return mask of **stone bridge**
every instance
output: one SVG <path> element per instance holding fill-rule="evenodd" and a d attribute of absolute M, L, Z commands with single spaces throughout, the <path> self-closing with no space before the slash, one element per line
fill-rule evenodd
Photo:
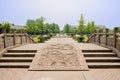
<path fill-rule="evenodd" d="M 25 34 L 16 34 L 14 33 L 13 35 L 9 34 L 0 35 L 3 39 L 2 40 L 4 44 L 0 44 L 1 45 L 0 70 L 0 80 L 120 80 L 120 60 L 118 50 L 117 50 L 119 47 L 116 48 L 115 44 L 116 45 L 120 45 L 113 41 L 113 46 L 112 48 L 102 45 L 108 45 L 111 43 L 101 43 L 104 42 L 104 37 L 106 42 L 106 38 L 108 41 L 109 37 L 108 35 L 107 38 L 101 34 L 106 35 L 103 33 L 94 33 L 94 36 L 91 36 L 89 40 L 90 43 L 79 43 L 74 40 L 71 38 L 63 38 L 65 37 L 60 38 L 56 37 L 57 38 L 52 38 L 44 43 L 33 43 L 33 42 L 29 35 Z M 116 34 L 115 33 L 113 39 L 118 41 L 119 42 L 116 38 Z M 7 41 L 8 37 L 6 36 L 12 36 L 12 38 L 8 39 L 11 41 Z M 12 44 L 8 42 L 13 41 L 13 44 Z M 14 45 L 15 46 L 10 46 L 10 45 Z M 18 41 L 20 42 L 15 42 Z"/>
<path fill-rule="evenodd" d="M 114 52 L 110 49 L 93 44 L 89 43 L 78 43 L 71 38 L 53 38 L 51 39 L 45 43 L 34 43 L 25 45 L 10 49 L 8 49 L 6 53 L 4 53 L 2 57 L 0 59 L 0 76 L 1 80 L 15 80 L 13 79 L 17 80 L 21 79 L 22 80 L 100 80 L 105 78 L 106 80 L 114 80 L 119 80 L 120 79 L 119 74 L 120 76 L 120 60 Z M 104 76 L 108 76 L 108 78 L 106 79 L 106 77 Z M 102 72 L 103 74 L 100 73 Z"/>

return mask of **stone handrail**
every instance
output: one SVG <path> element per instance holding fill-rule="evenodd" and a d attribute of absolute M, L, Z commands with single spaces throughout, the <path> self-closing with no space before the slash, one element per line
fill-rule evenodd
<path fill-rule="evenodd" d="M 118 53 L 119 58 L 120 56 L 120 37 L 119 39 L 120 35 L 118 32 L 118 27 L 117 27 L 115 28 L 114 29 L 114 33 L 109 33 L 109 29 L 106 29 L 106 33 L 105 31 L 104 34 L 102 30 L 100 30 L 97 32 L 95 31 L 88 40 L 89 43 L 93 43 L 107 47 L 111 49 L 115 52 Z"/>
<path fill-rule="evenodd" d="M 89 42 L 94 36 L 94 34 L 93 34 L 89 37 L 87 42 Z"/>
<path fill-rule="evenodd" d="M 117 36 L 120 37 L 120 33 L 116 33 Z"/>
<path fill-rule="evenodd" d="M 0 37 L 3 37 L 4 35 L 5 34 L 0 34 Z"/>
<path fill-rule="evenodd" d="M 5 49 L 9 47 L 20 45 L 26 44 L 29 43 L 34 43 L 33 39 L 25 32 L 24 34 L 22 29 L 21 32 L 22 33 L 15 33 L 15 30 L 12 30 L 14 31 L 10 34 L 11 33 L 6 33 L 6 29 L 3 29 L 3 33 L 1 34 L 0 35 L 0 52 Z"/>

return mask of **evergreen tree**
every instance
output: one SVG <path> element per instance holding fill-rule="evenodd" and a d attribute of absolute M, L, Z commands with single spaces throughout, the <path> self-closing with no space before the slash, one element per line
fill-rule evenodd
<path fill-rule="evenodd" d="M 80 17 L 78 28 L 78 32 L 79 34 L 83 34 L 84 32 L 85 25 L 85 21 L 82 13 L 81 15 L 81 19 Z"/>
<path fill-rule="evenodd" d="M 71 25 L 67 24 L 66 23 L 63 29 L 63 33 L 70 33 L 70 31 Z"/>

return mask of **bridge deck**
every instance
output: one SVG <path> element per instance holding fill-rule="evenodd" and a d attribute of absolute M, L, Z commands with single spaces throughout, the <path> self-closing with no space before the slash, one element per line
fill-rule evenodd
<path fill-rule="evenodd" d="M 41 80 L 120 80 L 120 69 L 89 69 L 89 71 L 68 71 L 70 72 L 66 71 L 62 72 L 63 71 L 57 72 L 59 71 L 55 72 L 57 71 L 49 72 L 51 71 L 47 72 L 43 71 L 44 72 L 40 71 L 28 71 L 28 69 L 14 68 L 0 68 L 0 80 L 22 80 L 20 79 L 25 80 L 38 80 L 36 79 Z M 92 44 L 87 43 L 87 44 L 82 43 L 78 43 L 74 41 L 70 38 L 64 38 L 66 39 L 62 38 L 63 39 L 56 38 L 52 38 L 52 39 L 46 42 L 45 44 L 51 42 L 52 43 L 56 43 L 56 41 L 60 43 L 64 42 L 65 43 L 77 44 L 78 47 L 79 45 L 80 50 L 109 50 L 109 49 L 99 46 Z M 22 46 L 12 49 L 13 50 L 26 50 L 24 49 L 28 50 L 30 49 L 31 50 L 39 50 L 44 44 L 42 43 L 38 44 L 29 44 Z"/>
<path fill-rule="evenodd" d="M 90 71 L 88 72 L 90 72 L 92 76 L 94 76 L 95 79 L 93 80 L 120 80 L 120 69 L 90 69 Z M 21 69 L 17 68 L 19 69 L 7 68 L 8 69 L 4 68 L 0 68 L 0 80 L 21 80 L 26 73 L 27 75 L 28 69 Z M 80 75 L 79 78 L 82 74 L 83 77 L 83 74 L 82 73 L 78 74 Z M 81 79 L 79 80 L 83 80 L 85 79 Z M 45 73 L 44 71 L 43 73 Z M 72 73 L 74 73 L 73 71 Z M 79 73 L 78 71 L 77 73 Z M 38 74 L 37 72 L 36 74 Z M 81 78 L 83 78 L 82 76 Z"/>

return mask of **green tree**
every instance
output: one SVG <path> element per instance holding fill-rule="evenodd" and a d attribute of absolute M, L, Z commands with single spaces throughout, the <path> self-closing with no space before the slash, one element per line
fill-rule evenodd
<path fill-rule="evenodd" d="M 92 20 L 91 25 L 90 34 L 94 32 L 96 28 L 94 20 L 93 22 Z"/>
<path fill-rule="evenodd" d="M 29 20 L 31 19 L 27 20 L 26 25 L 27 32 L 30 34 L 36 34 L 37 32 L 37 26 L 35 24 L 35 20 Z"/>
<path fill-rule="evenodd" d="M 55 25 L 57 24 L 53 23 L 52 22 L 51 27 L 52 33 L 55 33 Z"/>
<path fill-rule="evenodd" d="M 92 23 L 88 22 L 86 27 L 85 30 L 86 34 L 90 34 L 91 30 L 91 24 Z"/>
<path fill-rule="evenodd" d="M 41 17 L 35 20 L 29 20 L 31 19 L 27 20 L 26 27 L 27 31 L 31 34 L 44 34 L 55 33 L 59 33 L 60 31 L 58 24 L 52 23 L 53 24 L 45 23 L 45 18 Z"/>
<path fill-rule="evenodd" d="M 77 28 L 72 26 L 71 25 L 70 32 L 70 33 L 75 34 L 76 34 L 77 30 Z"/>
<path fill-rule="evenodd" d="M 60 28 L 59 28 L 58 24 L 55 24 L 55 33 L 59 33 L 60 32 Z"/>
<path fill-rule="evenodd" d="M 45 32 L 44 33 L 45 29 L 44 24 L 45 18 L 41 17 L 37 19 L 36 20 L 36 24 L 37 28 L 38 32 L 37 30 L 38 34 L 44 34 Z"/>
<path fill-rule="evenodd" d="M 84 32 L 85 25 L 85 21 L 82 13 L 81 15 L 81 19 L 80 17 L 78 28 L 78 32 L 79 34 L 83 34 Z"/>
<path fill-rule="evenodd" d="M 45 30 L 46 34 L 51 33 L 50 26 L 50 24 L 48 23 L 45 24 L 45 28 L 46 32 Z"/>
<path fill-rule="evenodd" d="M 95 29 L 95 22 L 93 21 L 89 22 L 88 22 L 84 29 L 84 34 L 89 34 L 93 33 L 93 32 Z"/>
<path fill-rule="evenodd" d="M 66 23 L 63 29 L 63 33 L 70 33 L 70 31 L 71 25 L 67 24 Z"/>
<path fill-rule="evenodd" d="M 2 24 L 0 24 L 0 33 L 2 33 L 2 29 L 5 28 L 6 28 L 6 32 L 9 33 L 11 28 L 11 26 L 9 22 L 2 22 Z"/>

